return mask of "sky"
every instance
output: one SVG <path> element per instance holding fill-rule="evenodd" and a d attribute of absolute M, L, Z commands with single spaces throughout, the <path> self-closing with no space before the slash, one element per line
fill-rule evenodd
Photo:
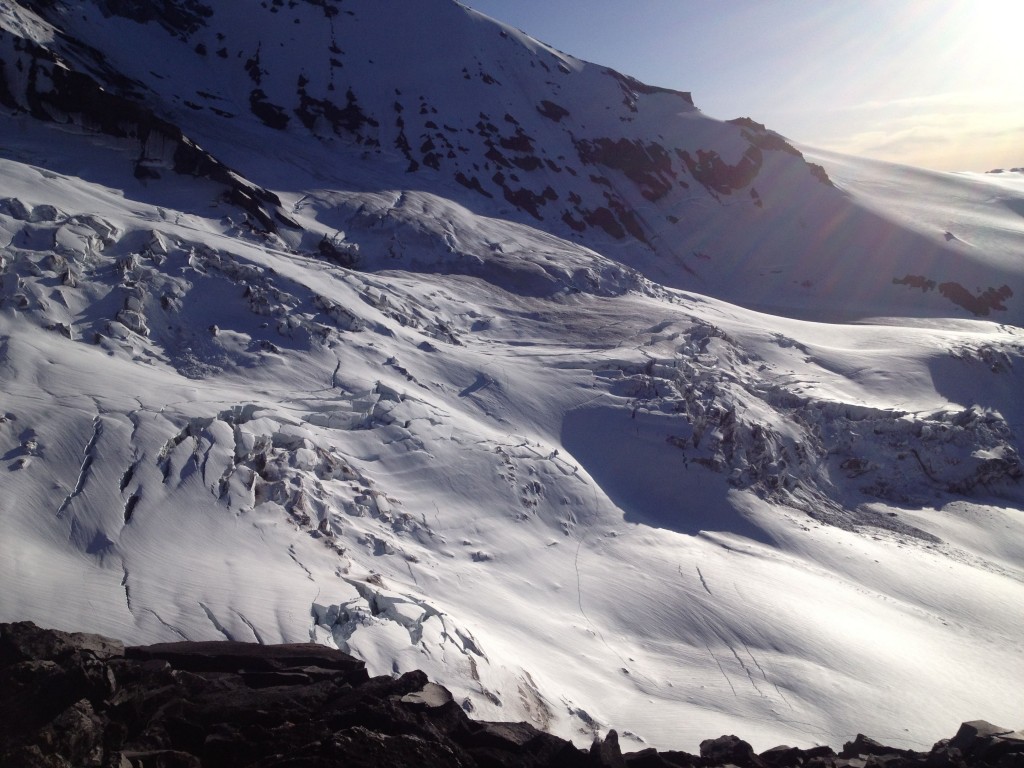
<path fill-rule="evenodd" d="M 697 107 L 715 118 L 753 117 L 797 143 L 944 171 L 977 171 L 1024 166 L 1024 0 L 630 0 L 463 0 L 464 4 L 514 26 L 566 53 L 620 70 L 647 83 L 692 92 Z"/>

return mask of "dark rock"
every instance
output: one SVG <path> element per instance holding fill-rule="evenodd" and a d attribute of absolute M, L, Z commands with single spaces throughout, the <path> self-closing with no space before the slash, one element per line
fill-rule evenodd
<path fill-rule="evenodd" d="M 460 184 L 468 188 L 476 191 L 487 198 L 491 198 L 494 196 L 483 189 L 477 177 L 470 178 L 466 176 L 461 171 L 456 174 L 455 180 Z"/>
<path fill-rule="evenodd" d="M 309 643 L 272 646 L 227 642 L 171 643 L 129 648 L 97 636 L 50 632 L 26 624 L 0 626 L 5 665 L 0 672 L 0 765 L 18 765 L 217 766 L 279 765 L 356 766 L 585 766 L 589 757 L 571 744 L 527 725 L 473 723 L 444 687 L 431 683 L 419 670 L 398 677 L 368 678 L 363 663 L 341 652 Z M 601 747 L 609 754 L 618 753 L 614 736 Z"/>
<path fill-rule="evenodd" d="M 708 765 L 716 765 L 731 764 L 745 768 L 749 766 L 762 766 L 763 764 L 749 743 L 734 735 L 724 735 L 714 739 L 710 739 L 700 742 L 700 754 Z"/>
<path fill-rule="evenodd" d="M 687 151 L 681 152 L 681 158 L 695 179 L 711 192 L 727 195 L 750 184 L 757 176 L 763 164 L 763 153 L 756 145 L 751 144 L 737 163 L 733 165 L 726 163 L 716 151 L 697 149 L 695 158 Z"/>
<path fill-rule="evenodd" d="M 339 107 L 330 100 L 315 98 L 307 94 L 306 89 L 302 88 L 298 91 L 300 103 L 295 112 L 307 129 L 312 131 L 318 119 L 323 118 L 330 124 L 334 133 L 338 135 L 350 134 L 363 141 L 370 142 L 369 138 L 362 135 L 363 127 L 379 128 L 379 122 L 364 113 L 351 89 L 346 91 L 346 107 Z"/>
<path fill-rule="evenodd" d="M 659 753 L 655 748 L 649 748 L 636 753 L 630 753 L 624 756 L 627 768 L 691 768 L 698 764 L 699 758 L 684 752 L 665 752 Z"/>
<path fill-rule="evenodd" d="M 533 145 L 533 139 L 524 133 L 522 129 L 517 127 L 515 135 L 508 137 L 499 137 L 499 143 L 504 149 L 527 154 L 532 154 L 534 150 Z"/>
<path fill-rule="evenodd" d="M 541 220 L 542 218 L 538 207 L 544 205 L 548 202 L 548 198 L 543 194 L 538 194 L 531 190 L 524 188 L 514 189 L 506 185 L 503 188 L 504 198 L 510 203 L 516 207 L 529 213 L 536 219 Z"/>
<path fill-rule="evenodd" d="M 130 751 L 121 753 L 122 762 L 119 768 L 123 768 L 126 763 L 133 768 L 202 768 L 202 763 L 196 756 L 176 750 L 153 750 L 155 751 L 136 752 Z"/>
<path fill-rule="evenodd" d="M 586 230 L 587 226 L 584 222 L 579 221 L 568 212 L 565 212 L 562 217 L 563 222 L 567 224 L 570 228 L 576 232 L 582 232 Z"/>
<path fill-rule="evenodd" d="M 350 247 L 339 246 L 325 235 L 318 243 L 318 251 L 320 256 L 334 263 L 346 268 L 352 268 L 356 266 L 358 262 L 358 250 Z"/>
<path fill-rule="evenodd" d="M 614 238 L 620 240 L 626 236 L 626 232 L 620 223 L 616 219 L 613 213 L 607 207 L 600 207 L 595 210 L 586 212 L 585 216 L 585 220 L 588 225 L 600 227 L 608 234 Z"/>
<path fill-rule="evenodd" d="M 5 66 L 0 66 L 0 103 L 20 113 L 26 113 L 43 122 L 70 125 L 85 132 L 115 137 L 138 151 L 133 174 L 143 180 L 160 178 L 161 170 L 169 168 L 176 173 L 210 179 L 225 188 L 222 198 L 251 214 L 266 231 L 276 231 L 276 222 L 295 226 L 281 210 L 280 200 L 273 193 L 249 183 L 193 142 L 175 125 L 159 117 L 132 97 L 132 83 L 122 83 L 111 75 L 108 82 L 101 82 L 88 73 L 67 68 L 66 63 L 52 52 L 30 39 L 17 37 L 0 29 L 0 45 L 9 42 L 18 53 L 14 69 L 28 68 L 29 77 L 13 79 Z M 147 4 L 124 2 L 119 7 L 141 7 Z M 262 102 L 268 109 L 274 105 Z"/>
<path fill-rule="evenodd" d="M 503 766 L 516 766 L 522 764 L 524 757 L 528 757 L 532 765 L 573 766 L 583 766 L 587 764 L 587 757 L 569 743 L 549 734 L 539 731 L 527 723 L 478 723 L 470 721 L 468 732 L 458 738 L 459 742 L 480 765 Z"/>
<path fill-rule="evenodd" d="M 570 115 L 570 111 L 556 103 L 546 100 L 542 100 L 540 104 L 537 108 L 538 112 L 545 117 L 555 122 L 559 122 L 565 117 Z"/>
<path fill-rule="evenodd" d="M 962 768 L 965 764 L 961 751 L 957 748 L 949 745 L 949 739 L 943 739 L 934 745 L 927 757 L 924 764 L 928 768 Z"/>
<path fill-rule="evenodd" d="M 738 125 L 746 129 L 741 133 L 749 142 L 763 150 L 770 150 L 781 151 L 802 158 L 802 153 L 790 144 L 778 133 L 768 130 L 765 125 L 755 121 L 748 117 L 725 121 L 731 124 Z"/>
<path fill-rule="evenodd" d="M 990 764 L 1011 765 L 1017 760 L 1024 763 L 1024 731 L 1015 731 L 997 726 L 984 720 L 978 720 L 963 723 L 957 733 L 948 743 L 948 749 L 958 749 L 965 758 L 977 758 Z"/>
<path fill-rule="evenodd" d="M 616 730 L 610 730 L 603 741 L 596 737 L 589 753 L 588 765 L 597 768 L 625 768 L 626 764 L 618 742 L 618 736 Z"/>
<path fill-rule="evenodd" d="M 901 278 L 893 278 L 892 283 L 906 285 L 913 288 L 917 288 L 924 292 L 932 290 L 936 287 L 936 282 L 921 275 L 912 275 L 908 274 Z"/>
<path fill-rule="evenodd" d="M 884 755 L 893 752 L 892 748 L 887 747 L 874 740 L 869 738 L 862 734 L 858 734 L 852 742 L 847 742 L 839 754 L 839 758 L 848 758 L 872 755 Z"/>
<path fill-rule="evenodd" d="M 830 187 L 834 187 L 834 185 L 823 166 L 815 163 L 807 162 L 808 168 L 813 177 L 822 183 Z"/>
<path fill-rule="evenodd" d="M 124 655 L 129 659 L 166 661 L 176 669 L 198 672 L 281 672 L 312 667 L 340 672 L 346 682 L 364 681 L 368 679 L 363 662 L 341 651 L 312 643 L 273 645 L 263 645 L 226 641 L 168 643 L 127 648 Z"/>
<path fill-rule="evenodd" d="M 805 761 L 816 759 L 829 760 L 837 756 L 835 752 L 830 746 L 822 745 L 803 750 L 802 749 L 803 756 Z"/>
<path fill-rule="evenodd" d="M 609 139 L 597 139 L 592 141 L 582 140 L 576 141 L 575 145 L 580 159 L 584 164 L 597 164 L 619 170 L 628 178 L 636 184 L 645 198 L 653 202 L 661 198 L 669 192 L 676 175 L 673 170 L 671 156 L 661 145 L 653 142 L 646 145 L 642 142 L 623 139 L 614 142 Z"/>
<path fill-rule="evenodd" d="M 689 106 L 694 106 L 691 93 L 662 87 L 649 85 L 611 69 L 606 69 L 605 74 L 610 76 L 617 80 L 622 88 L 634 93 L 647 95 L 656 94 L 664 94 L 680 98 Z"/>
<path fill-rule="evenodd" d="M 102 660 L 116 658 L 124 655 L 125 649 L 122 643 L 95 634 L 75 633 L 41 629 L 31 622 L 20 622 L 11 624 L 0 624 L 0 667 L 27 661 L 58 661 L 65 660 L 76 654 Z"/>
<path fill-rule="evenodd" d="M 805 757 L 804 751 L 798 748 L 784 745 L 780 745 L 760 753 L 759 756 L 767 765 L 777 768 L 793 768 L 802 764 Z"/>
<path fill-rule="evenodd" d="M 976 316 L 988 316 L 992 310 L 1006 311 L 1005 301 L 1014 295 L 1012 289 L 1005 284 L 999 288 L 990 287 L 976 296 L 959 283 L 951 281 L 938 284 L 938 289 L 941 294 L 953 303 L 966 309 Z"/>
<path fill-rule="evenodd" d="M 105 725 L 102 719 L 97 716 L 90 702 L 86 699 L 82 699 L 66 709 L 39 732 L 39 746 L 51 754 L 57 754 L 76 765 L 98 765 L 102 758 L 105 733 Z"/>
<path fill-rule="evenodd" d="M 701 758 L 682 751 L 668 751 L 660 753 L 660 757 L 668 764 L 672 766 L 677 766 L 681 768 L 690 768 L 701 765 Z"/>
<path fill-rule="evenodd" d="M 123 644 L 95 635 L 42 630 L 28 622 L 0 625 L 0 721 L 15 732 L 42 728 L 80 701 L 101 700 L 112 693 L 115 687 L 114 676 L 104 662 L 120 658 L 123 654 Z"/>
<path fill-rule="evenodd" d="M 251 112 L 269 127 L 278 130 L 282 130 L 287 127 L 289 120 L 288 116 L 283 108 L 268 101 L 265 93 L 262 89 L 256 88 L 251 91 L 249 98 Z"/>
<path fill-rule="evenodd" d="M 473 722 L 445 688 L 429 681 L 423 671 L 369 678 L 362 662 L 336 650 L 312 644 L 259 645 L 234 642 L 169 643 L 129 648 L 101 636 L 45 630 L 24 622 L 0 625 L 0 765 L 36 767 L 101 766 L 115 768 L 162 768 L 311 766 L 376 766 L 536 768 L 715 768 L 728 765 L 747 768 L 1017 768 L 1024 763 L 1024 734 L 977 721 L 964 724 L 953 739 L 940 742 L 927 754 L 889 747 L 860 735 L 845 745 L 840 757 L 828 747 L 805 749 L 776 747 L 756 756 L 748 743 L 732 735 L 702 742 L 699 755 L 650 749 L 623 756 L 615 730 L 595 741 L 588 753 L 527 723 Z"/>

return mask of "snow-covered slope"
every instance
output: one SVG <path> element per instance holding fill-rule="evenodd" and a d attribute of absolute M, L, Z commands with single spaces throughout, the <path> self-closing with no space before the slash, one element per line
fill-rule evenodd
<path fill-rule="evenodd" d="M 751 308 L 818 318 L 826 306 L 837 321 L 874 316 L 990 316 L 1016 324 L 1022 323 L 1019 194 L 972 188 L 965 178 L 919 180 L 942 194 L 936 216 L 921 221 L 902 201 L 900 171 L 882 174 L 890 194 L 862 196 L 840 176 L 835 180 L 780 137 L 747 117 L 724 123 L 701 114 L 688 94 L 651 88 L 606 68 L 576 60 L 448 0 L 345 0 L 341 2 L 180 2 L 154 6 L 104 1 L 80 3 L 27 2 L 48 20 L 14 8 L 7 13 L 2 44 L 11 49 L 4 103 L 62 123 L 83 123 L 131 139 L 122 159 L 141 177 L 159 175 L 161 167 L 194 168 L 151 122 L 136 115 L 140 101 L 255 185 L 302 196 L 316 189 L 419 190 L 438 193 L 478 212 L 518 221 L 596 249 L 665 285 L 709 293 Z M 985 238 L 978 239 L 969 223 L 940 213 L 952 199 L 977 201 L 985 209 Z M 349 224 L 351 211 L 317 218 L 324 229 Z M 54 75 L 64 71 L 34 49 L 55 52 L 76 77 Z M 84 80 L 104 88 L 102 98 L 88 92 Z M 367 254 L 363 267 L 376 267 L 378 254 Z"/>
<path fill-rule="evenodd" d="M 685 94 L 661 91 L 560 53 L 448 0 L 177 3 L 27 2 L 0 2 L 0 342 L 2 350 L 0 617 L 147 641 L 185 637 L 326 642 L 365 657 L 374 673 L 421 668 L 450 687 L 467 709 L 491 719 L 525 719 L 581 741 L 612 725 L 634 744 L 689 748 L 705 736 L 738 731 L 757 746 L 847 739 L 860 730 L 888 742 L 927 746 L 962 720 L 1019 718 L 1024 662 L 1024 524 L 1020 441 L 1024 355 L 1021 302 L 1024 184 L 1008 175 L 942 175 L 795 148 L 749 119 L 726 123 L 703 116 Z"/>

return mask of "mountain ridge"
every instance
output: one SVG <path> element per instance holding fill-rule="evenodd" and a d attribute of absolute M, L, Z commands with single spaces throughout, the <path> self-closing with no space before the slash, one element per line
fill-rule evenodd
<path fill-rule="evenodd" d="M 183 27 L 142 23 L 101 4 L 96 17 L 60 14 L 57 2 L 29 6 L 63 23 L 90 47 L 104 44 L 126 79 L 105 74 L 112 65 L 87 62 L 103 86 L 138 94 L 138 83 L 173 121 L 198 122 L 209 137 L 228 133 L 213 149 L 227 165 L 253 176 L 244 166 L 259 149 L 249 146 L 240 157 L 230 155 L 241 134 L 229 124 L 256 121 L 264 140 L 284 144 L 270 135 L 302 133 L 392 163 L 399 186 L 424 173 L 445 186 L 445 193 L 482 212 L 493 210 L 593 246 L 628 245 L 630 265 L 662 283 L 734 299 L 719 273 L 744 274 L 781 288 L 777 274 L 788 274 L 793 283 L 851 282 L 852 273 L 833 273 L 843 262 L 895 263 L 886 269 L 892 277 L 845 301 L 837 295 L 832 304 L 850 306 L 838 319 L 847 319 L 883 291 L 889 304 L 916 313 L 948 312 L 948 300 L 977 316 L 1000 310 L 1020 275 L 1009 271 L 975 293 L 978 275 L 963 270 L 977 254 L 937 234 L 908 240 L 906 231 L 836 195 L 813 191 L 816 183 L 829 183 L 827 175 L 779 136 L 753 120 L 714 121 L 698 113 L 687 94 L 649 88 L 613 71 L 574 59 L 452 2 L 396 6 L 383 38 L 372 23 L 374 11 L 353 0 L 338 5 L 314 3 L 268 4 L 256 11 L 269 21 L 240 23 L 248 7 L 221 4 L 215 9 L 196 4 Z M 166 59 L 175 61 L 175 75 L 145 67 L 133 48 L 111 49 L 112 19 L 120 24 L 122 40 L 144 35 L 150 51 L 170 46 Z M 759 248 L 785 264 L 780 270 L 751 270 L 741 259 L 753 246 L 753 233 Z M 812 230 L 796 254 L 783 254 L 801 240 L 787 234 L 781 243 L 772 221 L 783 217 Z M 912 275 L 948 287 L 919 302 L 914 291 L 897 287 Z M 298 63 L 273 51 L 298 43 L 320 54 Z M 430 62 L 430 69 L 394 67 L 403 55 Z M 829 265 L 814 265 L 809 255 L 823 249 L 837 256 Z M 814 219 L 833 220 L 834 234 L 814 235 Z M 706 205 L 736 210 L 709 221 L 703 211 Z M 753 307 L 793 313 L 800 306 L 778 307 L 761 299 Z M 786 212 L 786 198 L 799 199 L 812 210 Z M 359 92 L 381 79 L 393 85 L 390 91 Z M 591 102 L 610 105 L 607 117 L 586 109 Z M 478 104 L 478 114 L 458 115 L 462 103 Z M 219 22 L 242 32 L 238 40 L 215 27 Z M 516 78 L 510 87 L 502 85 L 497 75 L 506 70 Z M 166 160 L 139 164 L 155 174 Z M 765 221 L 764 205 L 783 208 Z M 492 72 L 483 70 L 484 51 L 488 51 Z M 918 250 L 912 266 L 902 254 Z M 437 91 L 437 81 L 455 87 Z M 444 18 L 447 32 L 434 31 Z"/>

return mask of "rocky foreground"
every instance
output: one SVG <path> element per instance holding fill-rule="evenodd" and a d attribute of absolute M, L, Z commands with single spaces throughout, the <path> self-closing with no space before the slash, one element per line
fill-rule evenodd
<path fill-rule="evenodd" d="M 0 625 L 0 766 L 100 766 L 112 768 L 195 768 L 201 766 L 561 766 L 655 768 L 659 766 L 765 768 L 882 768 L 990 766 L 997 768 L 1024 766 L 1024 735 L 983 721 L 964 723 L 953 738 L 941 740 L 927 753 L 890 748 L 860 734 L 838 753 L 826 746 L 808 749 L 780 746 L 759 754 L 735 735 L 702 741 L 699 755 L 650 749 L 622 755 L 614 730 L 587 751 L 526 724 L 471 721 L 446 690 L 417 670 L 398 677 L 369 677 L 362 662 L 342 652 L 313 644 L 261 645 L 232 642 L 187 642 L 131 647 L 102 636 L 42 629 L 29 622 Z"/>

